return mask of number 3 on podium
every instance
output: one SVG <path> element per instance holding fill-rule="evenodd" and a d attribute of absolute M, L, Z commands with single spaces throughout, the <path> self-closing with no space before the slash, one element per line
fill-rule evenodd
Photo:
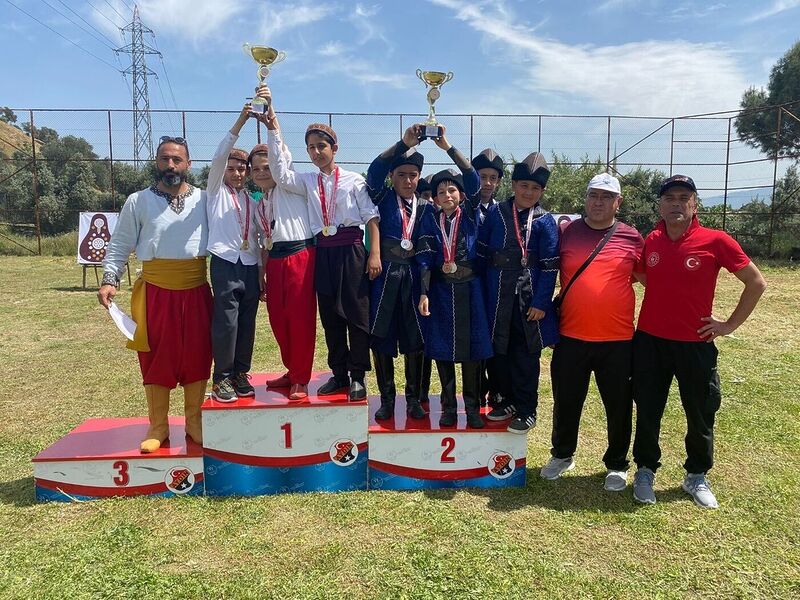
<path fill-rule="evenodd" d="M 111 478 L 113 482 L 117 486 L 123 487 L 128 485 L 130 478 L 128 471 L 128 464 L 125 460 L 120 460 L 113 463 L 112 468 L 116 470 L 118 474 Z"/>

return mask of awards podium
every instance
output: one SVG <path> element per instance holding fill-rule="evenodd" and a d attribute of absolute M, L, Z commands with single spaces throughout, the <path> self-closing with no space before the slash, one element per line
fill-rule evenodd
<path fill-rule="evenodd" d="M 315 393 L 330 375 L 315 373 L 309 385 L 309 398 L 295 401 L 288 399 L 289 388 L 265 389 L 265 382 L 278 374 L 255 374 L 250 381 L 257 391 L 255 397 L 241 398 L 233 403 L 221 403 L 209 398 L 202 407 L 204 439 L 206 494 L 212 496 L 249 496 L 296 492 L 322 491 L 327 492 L 367 490 L 367 401 L 349 402 L 347 390 L 335 395 L 319 397 Z"/>
<path fill-rule="evenodd" d="M 369 489 L 402 490 L 475 487 L 486 488 L 524 486 L 527 449 L 527 436 L 507 432 L 508 421 L 496 422 L 485 420 L 486 426 L 482 429 L 471 429 L 466 427 L 466 414 L 459 412 L 456 427 L 439 428 L 441 409 L 438 397 L 430 399 L 429 412 L 425 419 L 410 419 L 406 417 L 404 397 L 398 396 L 394 418 L 386 421 L 375 421 L 374 415 L 380 405 L 379 398 L 371 398 L 369 437 Z"/>
<path fill-rule="evenodd" d="M 336 492 L 372 489 L 391 490 L 480 487 L 485 488 L 525 486 L 527 436 L 507 433 L 507 421 L 496 423 L 487 420 L 485 429 L 467 429 L 465 415 L 461 411 L 456 427 L 439 428 L 441 410 L 438 397 L 431 398 L 429 415 L 419 421 L 406 418 L 404 397 L 398 396 L 394 419 L 377 422 L 373 417 L 381 401 L 376 395 L 359 402 L 349 402 L 347 390 L 332 396 L 317 397 L 317 391 L 330 375 L 313 373 L 307 399 L 289 400 L 289 388 L 265 389 L 265 382 L 276 374 L 255 374 L 251 379 L 256 395 L 225 404 L 208 397 L 202 406 L 203 448 L 184 436 L 184 417 L 170 417 L 170 439 L 153 454 L 141 454 L 138 447 L 148 428 L 147 418 L 89 419 L 33 458 L 37 501 L 66 501 L 140 495 L 169 496 L 179 495 L 250 496 L 302 492 Z"/>
<path fill-rule="evenodd" d="M 185 436 L 183 417 L 170 417 L 170 439 L 156 453 L 140 454 L 139 445 L 148 430 L 148 418 L 89 419 L 33 458 L 35 491 L 37 501 L 61 501 L 84 500 L 118 496 L 131 496 L 148 495 L 154 496 L 199 495 L 203 494 L 203 449 Z"/>

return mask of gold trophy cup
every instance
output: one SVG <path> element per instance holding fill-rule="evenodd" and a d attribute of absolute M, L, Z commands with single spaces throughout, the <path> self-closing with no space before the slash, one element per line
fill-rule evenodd
<path fill-rule="evenodd" d="M 422 71 L 421 69 L 417 69 L 416 74 L 419 79 L 425 84 L 426 88 L 430 87 L 427 93 L 427 99 L 429 106 L 428 119 L 422 123 L 423 127 L 423 131 L 420 139 L 433 138 L 441 137 L 443 130 L 436 119 L 434 104 L 440 97 L 440 93 L 439 88 L 453 78 L 453 72 Z"/>
<path fill-rule="evenodd" d="M 286 58 L 286 53 L 267 46 L 255 45 L 244 43 L 243 48 L 245 54 L 251 57 L 259 66 L 257 70 L 257 74 L 259 81 L 259 85 L 263 85 L 270 72 L 271 66 L 280 62 Z M 267 112 L 269 108 L 267 100 L 255 96 L 252 101 L 253 104 L 260 105 L 265 105 L 264 112 Z"/>

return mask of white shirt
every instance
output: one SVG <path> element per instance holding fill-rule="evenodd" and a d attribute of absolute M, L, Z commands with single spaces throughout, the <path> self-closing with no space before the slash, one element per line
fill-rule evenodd
<path fill-rule="evenodd" d="M 332 198 L 335 178 L 335 171 L 328 175 L 319 171 L 315 173 L 296 173 L 291 166 L 291 157 L 286 150 L 278 130 L 268 130 L 269 163 L 272 175 L 280 187 L 287 191 L 303 195 L 307 200 L 310 225 L 313 235 L 320 233 L 323 227 L 322 208 L 318 185 L 320 175 L 326 199 Z M 366 181 L 360 174 L 339 168 L 339 179 L 336 191 L 336 201 L 332 224 L 336 226 L 360 226 L 379 216 L 378 210 L 369 197 L 366 188 Z"/>
<path fill-rule="evenodd" d="M 128 197 L 122 208 L 103 262 L 104 272 L 112 272 L 119 280 L 123 275 L 125 265 L 134 249 L 139 260 L 144 261 L 156 258 L 185 259 L 207 255 L 207 241 L 208 233 L 206 209 L 206 192 L 195 188 L 192 194 L 184 199 L 184 208 L 179 215 L 170 208 L 167 200 L 147 189 L 134 193 Z"/>
<path fill-rule="evenodd" d="M 207 182 L 207 205 L 209 232 L 208 237 L 208 251 L 221 258 L 234 264 L 239 260 L 245 265 L 258 264 L 259 258 L 256 230 L 256 202 L 252 200 L 246 190 L 234 190 L 240 210 L 238 212 L 234 203 L 234 196 L 230 188 L 222 183 L 229 155 L 239 137 L 228 132 L 219 145 L 212 159 Z M 248 203 L 250 208 L 250 221 L 248 231 L 248 250 L 242 250 L 243 235 L 246 228 Z"/>
<path fill-rule="evenodd" d="M 265 215 L 269 216 L 269 207 L 271 203 L 274 224 L 272 228 L 272 242 L 300 241 L 313 238 L 309 217 L 308 203 L 305 194 L 299 194 L 277 185 L 264 195 L 258 204 L 257 222 L 262 233 L 267 236 L 262 221 Z M 292 157 L 288 149 L 284 145 L 283 150 L 288 166 L 292 169 Z"/>

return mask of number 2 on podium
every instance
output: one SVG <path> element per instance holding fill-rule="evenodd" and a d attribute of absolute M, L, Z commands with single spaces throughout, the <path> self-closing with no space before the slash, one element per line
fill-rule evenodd
<path fill-rule="evenodd" d="M 292 446 L 292 428 L 291 423 L 284 423 L 280 428 L 284 433 L 284 445 L 286 449 L 290 449 Z"/>
<path fill-rule="evenodd" d="M 455 439 L 451 437 L 446 437 L 441 440 L 441 445 L 444 449 L 442 452 L 440 460 L 441 463 L 455 463 L 455 457 L 451 455 L 454 450 L 455 446 Z"/>

